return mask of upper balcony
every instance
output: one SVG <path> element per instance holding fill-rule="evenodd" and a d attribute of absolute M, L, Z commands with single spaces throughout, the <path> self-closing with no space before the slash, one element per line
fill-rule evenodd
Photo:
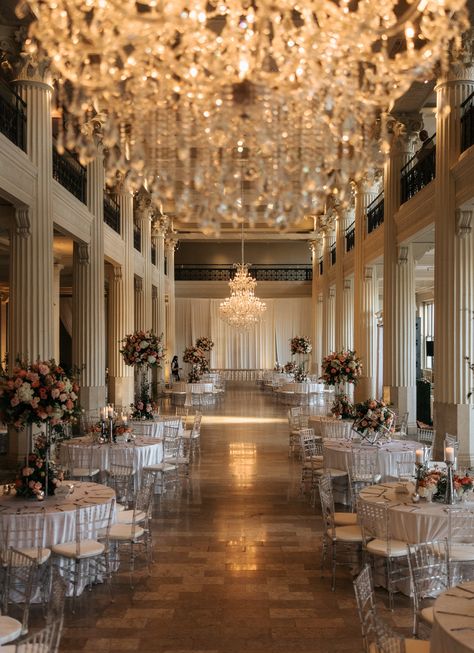
<path fill-rule="evenodd" d="M 55 145 L 53 145 L 53 178 L 80 201 L 85 204 L 87 203 L 87 170 L 79 161 L 76 154 L 65 149 L 61 155 Z"/>
<path fill-rule="evenodd" d="M 384 220 L 384 195 L 382 191 L 367 207 L 366 211 L 367 225 L 367 233 L 370 234 L 382 224 Z"/>
<path fill-rule="evenodd" d="M 400 189 L 400 203 L 403 204 L 431 182 L 436 177 L 436 133 L 432 137 L 424 141 L 421 148 L 418 151 L 407 163 L 401 170 Z"/>
<path fill-rule="evenodd" d="M 0 132 L 4 134 L 8 139 L 24 151 L 26 151 L 26 104 L 19 95 L 16 94 L 4 81 L 0 79 Z"/>

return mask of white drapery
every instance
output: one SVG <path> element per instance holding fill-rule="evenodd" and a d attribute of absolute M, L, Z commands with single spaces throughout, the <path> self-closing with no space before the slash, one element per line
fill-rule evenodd
<path fill-rule="evenodd" d="M 219 316 L 220 299 L 176 298 L 176 339 L 177 351 L 169 354 L 177 354 L 181 362 L 184 348 L 193 344 L 199 336 L 208 336 L 214 341 L 215 346 L 211 353 L 211 367 L 218 369 L 272 369 L 276 360 L 283 363 L 291 359 L 289 340 L 296 335 L 309 335 L 311 331 L 311 297 L 300 298 L 264 299 L 267 307 L 262 319 L 254 328 L 247 332 L 241 332 L 227 325 Z"/>

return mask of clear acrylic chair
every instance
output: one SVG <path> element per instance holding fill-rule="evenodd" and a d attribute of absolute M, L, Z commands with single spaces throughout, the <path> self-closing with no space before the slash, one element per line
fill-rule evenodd
<path fill-rule="evenodd" d="M 336 420 L 331 419 L 327 420 L 321 420 L 321 434 L 323 438 L 334 439 L 346 439 L 350 433 L 352 426 L 352 422 L 346 422 L 342 420 Z"/>
<path fill-rule="evenodd" d="M 66 454 L 66 462 L 69 478 L 84 481 L 94 481 L 100 472 L 99 468 L 94 463 L 93 458 L 96 445 L 91 441 L 90 443 L 84 442 L 76 446 L 72 444 L 74 440 L 68 446 L 64 447 Z"/>
<path fill-rule="evenodd" d="M 397 478 L 399 482 L 406 481 L 411 481 L 416 478 L 415 457 L 413 457 L 413 460 L 396 460 L 397 472 Z"/>
<path fill-rule="evenodd" d="M 300 446 L 301 474 L 301 491 L 303 495 L 308 485 L 309 485 L 312 491 L 318 479 L 317 470 L 322 471 L 324 464 L 322 445 L 321 439 L 316 437 L 312 428 L 304 428 L 299 430 Z"/>
<path fill-rule="evenodd" d="M 381 475 L 378 471 L 378 453 L 376 448 L 372 447 L 359 447 L 352 448 L 347 470 L 349 494 L 350 498 L 351 509 L 355 512 L 359 493 L 362 489 L 370 485 L 378 483 L 381 479 Z"/>
<path fill-rule="evenodd" d="M 432 607 L 424 605 L 427 599 L 432 599 L 449 587 L 448 580 L 448 556 L 446 539 L 441 541 L 426 542 L 415 544 L 409 544 L 408 549 L 408 557 L 412 594 L 413 616 L 413 636 L 418 637 L 420 619 L 431 626 L 434 620 Z"/>
<path fill-rule="evenodd" d="M 183 441 L 186 448 L 184 449 L 189 448 L 190 456 L 192 458 L 198 453 L 200 452 L 200 436 L 201 428 L 202 414 L 197 411 L 194 417 L 192 428 L 184 431 L 182 434 Z"/>
<path fill-rule="evenodd" d="M 447 539 L 448 553 L 448 567 L 449 585 L 474 580 L 474 508 L 462 505 L 459 507 L 450 507 L 448 510 L 448 535 Z"/>
<path fill-rule="evenodd" d="M 20 639 L 12 644 L 2 646 L 2 653 L 57 653 L 63 625 L 63 619 L 48 622 L 44 627 L 32 634 Z"/>
<path fill-rule="evenodd" d="M 112 461 L 109 467 L 107 478 L 107 485 L 115 490 L 117 504 L 116 505 L 118 511 L 127 510 L 133 502 L 135 473 L 132 465 L 121 465 Z"/>
<path fill-rule="evenodd" d="M 104 577 L 110 591 L 109 535 L 112 519 L 115 512 L 115 498 L 111 501 L 91 508 L 77 506 L 75 512 L 75 540 L 56 544 L 51 547 L 54 555 L 63 562 L 64 576 L 72 585 L 72 600 L 71 609 L 74 613 L 76 599 L 79 594 L 81 582 L 84 578 L 90 587 L 97 577 Z"/>
<path fill-rule="evenodd" d="M 2 612 L 6 615 L 12 616 L 12 612 L 18 616 L 21 624 L 21 634 L 28 632 L 28 625 L 30 606 L 33 595 L 33 591 L 38 574 L 38 564 L 36 559 L 21 552 L 11 546 L 6 552 L 6 557 L 3 564 L 4 580 L 2 591 Z"/>

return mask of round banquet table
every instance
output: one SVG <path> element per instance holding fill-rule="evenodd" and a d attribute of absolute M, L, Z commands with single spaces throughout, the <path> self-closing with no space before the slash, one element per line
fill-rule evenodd
<path fill-rule="evenodd" d="M 138 484 L 142 468 L 154 464 L 162 463 L 163 457 L 163 441 L 157 438 L 137 435 L 133 442 L 123 443 L 106 443 L 93 445 L 92 468 L 96 468 L 103 472 L 109 471 L 111 463 L 122 465 L 132 466 L 136 476 L 136 480 Z M 79 466 L 74 457 L 75 451 L 78 455 L 91 445 L 91 436 L 83 436 L 66 441 L 61 444 L 61 463 L 67 463 L 68 456 L 70 464 Z"/>
<path fill-rule="evenodd" d="M 430 648 L 430 653 L 468 653 L 474 651 L 474 582 L 468 582 L 456 587 L 451 588 L 437 597 L 434 606 L 434 622 L 431 633 Z"/>
<path fill-rule="evenodd" d="M 415 451 L 420 447 L 419 443 L 413 441 L 399 440 L 394 440 L 377 445 L 364 445 L 361 443 L 343 439 L 325 439 L 323 443 L 323 454 L 326 467 L 347 470 L 351 463 L 351 455 L 353 451 L 368 448 L 377 452 L 377 461 L 376 472 L 381 475 L 381 481 L 387 481 L 398 478 L 397 462 L 400 461 L 406 462 L 415 461 Z"/>
<path fill-rule="evenodd" d="M 387 483 L 367 487 L 359 493 L 359 502 L 387 502 L 391 536 L 396 539 L 412 543 L 417 543 L 442 539 L 447 537 L 448 520 L 447 515 L 447 506 L 443 503 L 428 502 L 422 499 L 417 503 L 412 503 L 410 494 L 396 492 L 397 483 Z"/>

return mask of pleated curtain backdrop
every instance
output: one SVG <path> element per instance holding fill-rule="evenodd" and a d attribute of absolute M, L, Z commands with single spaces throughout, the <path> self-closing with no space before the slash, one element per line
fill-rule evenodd
<path fill-rule="evenodd" d="M 220 299 L 176 298 L 176 352 L 182 364 L 182 354 L 185 347 L 192 345 L 198 336 L 209 336 L 216 344 L 211 354 L 211 367 L 217 369 L 272 369 L 277 359 L 281 364 L 290 359 L 290 338 L 296 335 L 309 335 L 311 331 L 311 298 L 264 299 L 267 308 L 262 319 L 254 328 L 247 332 L 241 332 L 227 325 L 219 316 Z"/>

